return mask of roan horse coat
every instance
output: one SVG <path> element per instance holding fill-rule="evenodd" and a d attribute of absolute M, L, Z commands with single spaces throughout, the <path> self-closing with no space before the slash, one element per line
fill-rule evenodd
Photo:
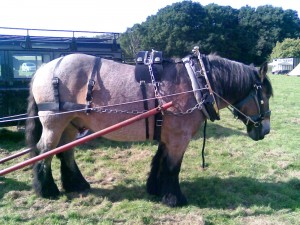
<path fill-rule="evenodd" d="M 78 133 L 78 129 L 86 128 L 92 131 L 97 131 L 132 117 L 131 111 L 144 111 L 143 98 L 139 82 L 135 81 L 134 66 L 103 59 L 97 61 L 95 57 L 82 54 L 73 54 L 52 61 L 39 69 L 32 80 L 28 108 L 29 117 L 39 115 L 39 118 L 28 119 L 26 129 L 26 136 L 28 144 L 32 149 L 32 156 L 37 155 L 74 140 Z M 160 196 L 164 204 L 171 206 L 185 205 L 187 201 L 180 189 L 179 182 L 179 173 L 183 157 L 190 140 L 196 133 L 206 118 L 202 112 L 194 107 L 197 103 L 191 89 L 191 84 L 184 64 L 167 61 L 163 63 L 163 74 L 159 85 L 160 103 L 172 101 L 175 105 L 164 113 L 158 150 L 152 161 L 151 170 L 147 182 L 147 190 L 149 194 Z M 266 76 L 266 70 L 264 66 L 259 72 L 253 67 L 225 59 L 213 55 L 208 56 L 211 68 L 212 80 L 216 93 L 232 104 L 240 102 L 252 92 L 255 82 L 260 82 L 262 86 L 263 107 L 265 111 L 269 110 L 268 100 L 272 94 L 272 87 Z M 61 177 L 63 189 L 68 192 L 85 190 L 91 187 L 82 175 L 75 161 L 73 149 L 58 155 L 61 162 Z M 52 177 L 51 164 L 52 156 L 35 164 L 33 168 L 33 186 L 36 193 L 43 197 L 52 198 L 59 195 L 59 190 Z M 95 83 L 91 107 L 99 110 L 89 112 L 77 111 L 61 114 L 53 114 L 66 109 L 54 110 L 43 109 L 43 105 L 51 104 L 57 100 L 57 94 L 52 86 L 53 76 L 58 79 L 59 102 L 85 105 L 89 78 L 95 69 Z M 109 139 L 119 141 L 146 141 L 145 121 L 143 120 L 103 136 Z M 258 124 L 249 123 L 239 116 L 247 126 L 247 132 L 252 139 L 260 140 L 270 131 L 270 115 L 265 115 Z M 257 115 L 259 110 L 255 97 L 239 107 L 240 112 L 248 116 Z M 147 86 L 148 108 L 154 108 L 155 104 L 153 86 L 150 82 Z M 149 140 L 154 136 L 154 117 L 149 117 Z M 220 110 L 229 104 L 217 98 Z"/>

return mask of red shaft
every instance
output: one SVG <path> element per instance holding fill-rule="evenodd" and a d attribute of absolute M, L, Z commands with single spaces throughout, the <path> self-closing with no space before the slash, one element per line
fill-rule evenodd
<path fill-rule="evenodd" d="M 26 149 L 22 151 L 12 155 L 8 156 L 4 158 L 0 159 L 0 164 L 4 163 L 5 162 L 13 159 L 26 154 L 30 152 L 31 151 L 30 147 L 29 149 Z"/>
<path fill-rule="evenodd" d="M 99 131 L 82 138 L 69 143 L 49 151 L 41 154 L 35 157 L 29 159 L 25 161 L 0 171 L 0 176 L 2 176 L 9 173 L 22 168 L 29 165 L 53 155 L 66 151 L 74 147 L 87 142 L 101 136 L 114 131 L 123 127 L 131 124 L 139 120 L 141 120 L 156 114 L 162 110 L 165 110 L 172 106 L 173 102 L 169 102 L 159 107 L 155 108 L 139 115 L 133 117 L 117 124 L 111 126 Z"/>

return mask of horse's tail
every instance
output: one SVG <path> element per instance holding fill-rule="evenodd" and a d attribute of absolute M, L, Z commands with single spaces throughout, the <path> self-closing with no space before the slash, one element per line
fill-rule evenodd
<path fill-rule="evenodd" d="M 26 143 L 29 148 L 31 148 L 31 154 L 30 152 L 31 157 L 37 156 L 39 154 L 38 150 L 36 146 L 41 137 L 42 131 L 42 125 L 38 117 L 38 110 L 37 105 L 34 98 L 31 85 L 30 86 L 30 91 L 29 95 L 28 100 L 27 114 L 28 118 L 26 121 Z"/>

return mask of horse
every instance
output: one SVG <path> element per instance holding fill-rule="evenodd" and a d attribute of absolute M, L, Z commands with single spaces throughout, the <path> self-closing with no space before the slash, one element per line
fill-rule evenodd
<path fill-rule="evenodd" d="M 112 60 L 83 54 L 71 54 L 51 61 L 37 70 L 30 85 L 30 94 L 28 100 L 28 117 L 26 127 L 26 141 L 31 149 L 31 155 L 35 156 L 75 140 L 79 130 L 85 128 L 95 132 L 130 118 L 135 112 L 144 112 L 144 101 L 141 85 L 135 78 L 135 66 Z M 164 60 L 162 64 L 163 68 L 161 78 L 157 87 L 152 83 L 145 83 L 148 108 L 154 108 L 159 94 L 159 104 L 172 101 L 174 106 L 162 113 L 162 121 L 158 144 L 158 149 L 152 160 L 146 186 L 148 193 L 159 197 L 163 204 L 171 207 L 180 206 L 187 204 L 187 199 L 181 191 L 179 181 L 179 174 L 184 154 L 190 141 L 207 119 L 196 100 L 192 90 L 191 82 L 186 69 L 182 61 L 170 60 Z M 236 105 L 235 113 L 238 118 L 244 122 L 249 137 L 256 141 L 263 139 L 270 131 L 269 100 L 273 93 L 271 83 L 267 76 L 267 64 L 262 65 L 260 69 L 211 54 L 207 56 L 210 65 L 211 82 L 218 107 L 222 109 L 230 105 Z M 67 192 L 79 192 L 89 189 L 90 185 L 82 174 L 75 161 L 74 150 L 70 150 L 65 152 L 59 153 L 62 187 Z M 52 177 L 51 163 L 53 156 L 33 164 L 33 189 L 37 195 L 46 198 L 57 198 L 60 192 Z M 116 141 L 140 141 L 153 140 L 155 132 L 155 117 L 148 117 L 148 127 L 144 119 L 131 125 L 105 135 L 104 138 Z M 68 111 L 67 105 L 88 105 L 87 110 L 74 110 Z M 92 98 L 87 99 L 87 93 L 92 94 Z M 89 78 L 94 74 L 93 83 Z M 90 87 L 92 82 L 94 85 L 92 91 Z M 57 106 L 58 101 L 63 106 Z"/>

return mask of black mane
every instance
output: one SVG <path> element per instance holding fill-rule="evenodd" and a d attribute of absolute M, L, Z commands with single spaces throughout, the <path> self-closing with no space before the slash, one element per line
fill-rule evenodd
<path fill-rule="evenodd" d="M 251 65 L 249 66 L 242 63 L 223 58 L 216 55 L 209 55 L 208 57 L 210 62 L 212 75 L 215 91 L 226 99 L 229 100 L 238 100 L 242 99 L 247 96 L 250 91 L 253 87 L 254 83 L 259 80 L 259 75 L 258 71 L 255 67 Z M 265 79 L 267 84 L 270 95 L 272 95 L 272 91 L 271 84 L 268 79 Z"/>
<path fill-rule="evenodd" d="M 214 91 L 228 100 L 238 100 L 242 99 L 248 95 L 256 81 L 260 81 L 258 69 L 251 65 L 246 65 L 242 63 L 224 58 L 214 54 L 211 54 L 207 56 L 209 60 L 213 84 L 212 84 Z M 270 96 L 274 95 L 271 83 L 267 75 L 263 81 L 263 84 L 266 89 L 266 94 Z M 178 64 L 182 63 L 182 58 L 172 58 L 170 59 L 163 59 L 163 66 Z M 184 66 L 182 67 L 185 70 Z"/>

